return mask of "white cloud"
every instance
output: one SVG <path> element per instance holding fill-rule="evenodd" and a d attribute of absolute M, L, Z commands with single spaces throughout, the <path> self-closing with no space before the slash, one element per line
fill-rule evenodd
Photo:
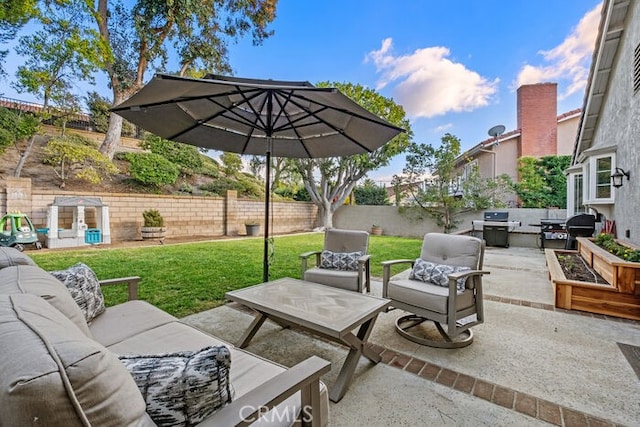
<path fill-rule="evenodd" d="M 444 133 L 444 132 L 453 128 L 453 123 L 446 123 L 448 124 L 441 125 L 436 127 L 434 130 L 435 133 Z"/>
<path fill-rule="evenodd" d="M 585 88 L 588 77 L 588 73 L 599 24 L 602 5 L 599 4 L 586 14 L 574 29 L 561 44 L 550 50 L 538 52 L 547 64 L 536 66 L 526 64 L 519 73 L 515 84 L 516 88 L 522 85 L 553 81 L 558 83 L 561 88 L 560 99 L 565 98 Z"/>
<path fill-rule="evenodd" d="M 377 89 L 381 89 L 394 82 L 398 82 L 393 89 L 393 96 L 398 103 L 402 105 L 409 116 L 429 118 L 451 112 L 469 111 L 488 105 L 491 97 L 496 93 L 499 79 L 491 81 L 468 69 L 462 64 L 449 60 L 450 52 L 446 47 L 430 47 L 416 50 L 412 54 L 401 56 L 394 56 L 392 52 L 392 39 L 388 38 L 383 41 L 380 49 L 369 53 L 366 57 L 367 61 L 371 60 L 382 75 L 377 85 Z"/>

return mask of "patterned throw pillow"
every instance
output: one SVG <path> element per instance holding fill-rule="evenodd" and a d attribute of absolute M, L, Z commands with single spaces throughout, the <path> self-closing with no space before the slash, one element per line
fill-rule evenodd
<path fill-rule="evenodd" d="M 147 412 L 158 426 L 191 426 L 199 423 L 205 418 L 231 401 L 231 392 L 229 380 L 230 352 L 226 346 L 206 347 L 198 352 L 186 352 L 152 355 L 124 355 L 119 358 L 129 370 L 140 390 L 147 405 Z"/>
<path fill-rule="evenodd" d="M 80 308 L 87 322 L 88 323 L 105 311 L 105 304 L 104 299 L 98 279 L 92 269 L 83 263 L 78 263 L 65 270 L 55 271 L 49 272 L 65 285 Z"/>
<path fill-rule="evenodd" d="M 320 268 L 329 269 L 348 271 L 354 271 L 358 269 L 358 259 L 365 254 L 361 251 L 344 253 L 328 251 L 324 249 L 321 253 L 321 261 Z"/>
<path fill-rule="evenodd" d="M 444 287 L 448 287 L 449 283 L 448 275 L 453 273 L 471 270 L 469 267 L 448 265 L 431 263 L 420 258 L 417 258 L 413 268 L 411 271 L 409 278 L 431 283 Z M 457 287 L 458 291 L 464 291 L 466 279 L 457 279 Z"/>

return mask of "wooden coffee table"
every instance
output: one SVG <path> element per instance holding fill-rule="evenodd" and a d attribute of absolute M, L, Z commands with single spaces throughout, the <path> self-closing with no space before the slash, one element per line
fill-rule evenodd
<path fill-rule="evenodd" d="M 389 306 L 390 300 L 290 278 L 285 278 L 226 293 L 226 299 L 240 303 L 256 311 L 256 317 L 238 342 L 240 348 L 246 347 L 268 317 L 281 325 L 312 332 L 314 334 L 345 345 L 349 347 L 349 352 L 335 383 L 330 391 L 329 396 L 334 403 L 342 399 L 351 381 L 360 357 L 364 356 L 376 364 L 380 361 L 380 356 L 371 350 L 366 344 L 379 313 Z"/>

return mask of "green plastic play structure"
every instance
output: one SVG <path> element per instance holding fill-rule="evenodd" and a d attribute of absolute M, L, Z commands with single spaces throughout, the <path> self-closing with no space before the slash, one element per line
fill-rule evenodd
<path fill-rule="evenodd" d="M 42 245 L 38 239 L 37 232 L 28 216 L 21 213 L 10 213 L 3 216 L 0 220 L 0 246 L 13 247 L 20 251 L 24 250 L 24 245 L 33 244 L 37 249 L 41 249 Z"/>

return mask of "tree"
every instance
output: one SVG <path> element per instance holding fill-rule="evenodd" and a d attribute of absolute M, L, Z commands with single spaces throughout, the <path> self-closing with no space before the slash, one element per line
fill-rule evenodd
<path fill-rule="evenodd" d="M 19 29 L 23 26 L 31 19 L 37 16 L 38 12 L 37 4 L 37 0 L 0 0 L 0 44 L 3 44 L 13 39 Z M 8 53 L 8 50 L 0 50 L 0 76 L 6 76 L 6 71 L 3 66 L 4 60 Z"/>
<path fill-rule="evenodd" d="M 523 206 L 521 207 L 530 208 L 541 208 L 553 206 L 561 208 L 566 208 L 566 181 L 563 171 L 570 166 L 571 156 L 545 156 L 539 159 L 531 157 L 523 157 L 519 159 L 518 164 L 519 182 L 514 185 L 514 189 Z"/>
<path fill-rule="evenodd" d="M 104 52 L 104 47 L 97 39 L 97 33 L 86 29 L 82 24 L 85 17 L 81 8 L 74 7 L 73 3 L 59 7 L 55 1 L 45 5 L 39 16 L 43 28 L 30 35 L 21 37 L 16 52 L 25 58 L 24 64 L 19 66 L 16 74 L 17 80 L 13 85 L 18 92 L 28 92 L 42 97 L 44 109 L 39 119 L 49 118 L 55 116 L 62 128 L 62 135 L 64 135 L 68 117 L 79 111 L 79 98 L 71 92 L 77 80 L 92 80 L 92 73 L 99 68 Z M 32 149 L 35 138 L 31 138 L 21 155 L 14 176 L 20 176 L 22 168 Z M 52 105 L 56 107 L 55 112 L 50 108 Z"/>
<path fill-rule="evenodd" d="M 370 179 L 366 179 L 362 186 L 358 186 L 354 188 L 355 203 L 359 205 L 390 205 L 386 188 L 376 185 L 374 181 Z"/>
<path fill-rule="evenodd" d="M 170 2 L 162 0 L 139 0 L 128 2 L 98 0 L 93 7 L 94 2 L 85 2 L 98 27 L 101 38 L 109 47 L 111 53 L 106 59 L 105 69 L 112 89 L 114 106 L 121 103 L 141 88 L 148 68 L 164 69 L 170 53 L 175 53 L 180 64 L 180 74 L 184 75 L 195 69 L 207 69 L 214 72 L 230 72 L 227 45 L 248 33 L 252 35 L 254 44 L 259 44 L 273 33 L 266 30 L 267 25 L 275 18 L 276 0 L 229 1 L 217 0 L 175 0 Z M 106 138 L 99 149 L 111 159 L 118 148 L 123 118 L 111 113 Z"/>
<path fill-rule="evenodd" d="M 33 137 L 37 132 L 39 128 L 40 122 L 36 117 L 31 114 L 25 113 L 20 114 L 7 108 L 0 107 L 0 154 L 9 146 L 14 144 L 17 149 L 17 143 L 23 140 Z"/>
<path fill-rule="evenodd" d="M 26 36 L 21 37 L 16 52 L 25 58 L 24 64 L 19 66 L 16 74 L 17 80 L 13 86 L 20 92 L 29 92 L 42 98 L 45 111 L 52 105 L 65 108 L 78 103 L 72 94 L 73 86 L 79 81 L 86 80 L 93 83 L 93 73 L 99 69 L 107 52 L 104 45 L 100 42 L 98 34 L 84 25 L 86 18 L 82 10 L 70 2 L 67 6 L 56 7 L 54 2 L 42 12 L 42 29 Z"/>
<path fill-rule="evenodd" d="M 481 209 L 504 204 L 493 197 L 501 181 L 482 180 L 476 168 L 463 180 L 456 173 L 455 160 L 460 154 L 460 140 L 447 132 L 441 139 L 441 144 L 437 148 L 431 145 L 414 143 L 409 148 L 402 176 L 395 177 L 394 181 L 397 187 L 405 188 L 410 196 L 408 206 L 416 207 L 435 220 L 445 233 L 452 231 L 457 225 L 456 216 L 463 212 Z"/>
<path fill-rule="evenodd" d="M 87 94 L 85 100 L 91 116 L 93 128 L 96 132 L 105 133 L 108 128 L 109 110 L 112 104 L 108 98 L 101 96 L 97 91 L 92 91 Z"/>
<path fill-rule="evenodd" d="M 284 185 L 293 188 L 302 184 L 301 176 L 297 173 L 295 164 L 292 159 L 281 157 L 272 157 L 271 172 L 271 190 L 272 192 Z M 249 161 L 249 169 L 254 176 L 260 176 L 266 165 L 266 158 L 263 156 L 252 156 Z"/>
<path fill-rule="evenodd" d="M 235 153 L 228 152 L 224 152 L 220 155 L 220 159 L 223 165 L 223 172 L 225 176 L 230 177 L 235 175 L 242 170 L 242 160 L 240 155 Z"/>
<path fill-rule="evenodd" d="M 371 153 L 350 156 L 318 159 L 294 159 L 292 162 L 302 177 L 305 188 L 309 194 L 311 200 L 318 208 L 318 222 L 320 226 L 333 227 L 333 214 L 351 193 L 357 182 L 369 172 L 381 167 L 388 165 L 392 158 L 406 149 L 412 136 L 410 124 L 405 117 L 404 109 L 389 98 L 384 97 L 371 89 L 349 83 L 334 83 L 322 82 L 317 85 L 323 87 L 336 87 L 350 98 L 378 116 L 397 126 L 406 130 L 389 142 Z"/>
<path fill-rule="evenodd" d="M 77 134 L 70 134 L 72 135 L 52 138 L 48 143 L 44 150 L 44 163 L 52 166 L 54 171 L 61 181 L 60 188 L 64 188 L 68 179 L 73 177 L 79 179 L 95 184 L 99 183 L 104 177 L 117 172 L 116 166 L 105 156 L 98 152 L 97 148 L 92 141 Z"/>

